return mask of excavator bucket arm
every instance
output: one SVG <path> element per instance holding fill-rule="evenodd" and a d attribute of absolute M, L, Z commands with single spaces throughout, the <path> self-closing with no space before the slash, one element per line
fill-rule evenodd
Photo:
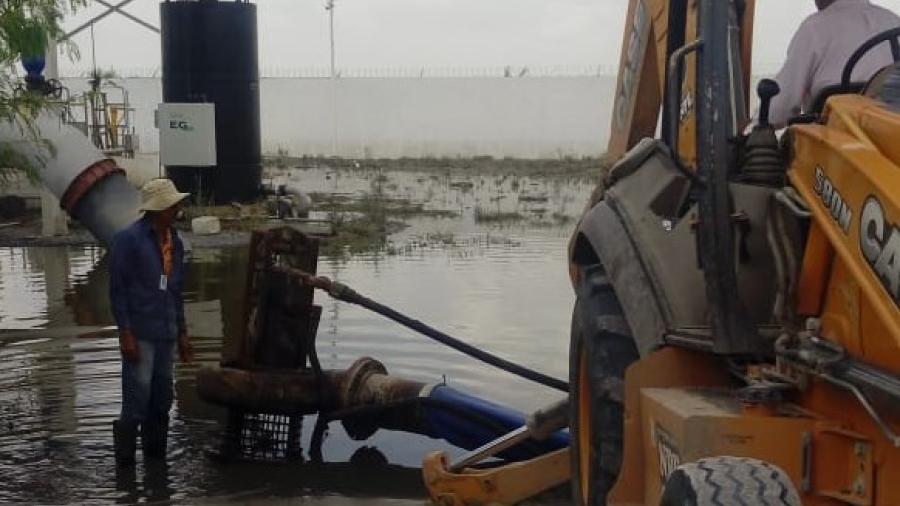
<path fill-rule="evenodd" d="M 668 86 L 667 69 L 671 55 L 680 48 L 692 42 L 687 36 L 696 34 L 696 6 L 691 6 L 689 0 L 630 0 L 626 16 L 607 154 L 612 160 L 617 160 L 644 138 L 653 137 L 659 125 L 665 139 L 672 121 L 682 121 L 688 118 L 681 116 L 682 108 L 674 112 L 664 105 L 664 95 Z M 755 9 L 755 0 L 746 0 L 738 3 L 741 29 L 741 57 L 744 89 L 749 89 L 751 72 L 753 25 Z M 747 107 L 748 103 L 745 97 L 743 106 Z M 688 61 L 688 66 L 694 65 L 692 61 Z M 689 70 L 685 75 L 693 75 Z M 688 107 L 683 112 L 690 112 Z"/>

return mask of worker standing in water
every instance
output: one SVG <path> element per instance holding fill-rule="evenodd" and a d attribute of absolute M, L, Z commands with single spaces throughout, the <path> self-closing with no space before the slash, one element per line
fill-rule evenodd
<path fill-rule="evenodd" d="M 182 202 L 189 194 L 179 192 L 169 179 L 155 179 L 144 185 L 141 191 L 143 217 L 115 236 L 111 252 L 110 273 L 110 300 L 120 334 L 119 339 L 122 358 L 122 406 L 120 418 L 113 424 L 116 465 L 125 466 L 134 465 L 138 431 L 141 436 L 142 451 L 145 459 L 164 459 L 166 455 L 169 413 L 173 400 L 173 372 L 176 347 L 182 362 L 192 362 L 192 350 L 187 334 L 183 308 L 184 250 L 182 241 L 173 225 Z"/>
<path fill-rule="evenodd" d="M 819 93 L 828 86 L 840 83 L 843 69 L 853 52 L 867 40 L 881 32 L 900 26 L 900 17 L 887 9 L 873 4 L 868 0 L 815 0 L 818 11 L 804 20 L 790 43 L 784 65 L 775 78 L 782 91 L 771 101 L 770 122 L 777 127 L 785 127 L 789 119 L 810 110 Z M 893 62 L 890 50 L 886 44 L 868 53 L 857 66 L 853 76 L 853 81 L 866 81 L 883 67 Z"/>

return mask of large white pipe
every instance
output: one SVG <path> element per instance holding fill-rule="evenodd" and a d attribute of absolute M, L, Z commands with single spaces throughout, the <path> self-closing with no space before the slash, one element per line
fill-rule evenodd
<path fill-rule="evenodd" d="M 42 236 L 46 237 L 50 236 L 67 235 L 69 232 L 65 212 L 60 208 L 59 201 L 46 187 L 42 187 L 40 192 L 41 196 Z M 47 80 L 58 79 L 58 49 L 56 40 L 51 37 L 46 52 L 45 50 L 46 66 L 43 74 Z"/>
<path fill-rule="evenodd" d="M 140 199 L 138 191 L 127 181 L 125 174 L 115 163 L 96 148 L 80 130 L 63 122 L 59 115 L 49 111 L 41 114 L 34 122 L 40 138 L 47 146 L 36 145 L 20 124 L 5 122 L 0 123 L 0 146 L 10 149 L 27 160 L 38 169 L 40 178 L 48 189 L 59 199 L 64 210 L 80 222 L 103 244 L 109 246 L 114 234 L 137 219 Z"/>

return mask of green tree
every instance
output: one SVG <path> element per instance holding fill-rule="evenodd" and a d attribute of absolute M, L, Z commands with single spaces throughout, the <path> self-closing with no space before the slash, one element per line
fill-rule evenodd
<path fill-rule="evenodd" d="M 48 154 L 52 153 L 52 147 L 42 142 L 35 128 L 34 121 L 38 113 L 48 105 L 42 97 L 24 91 L 20 69 L 21 58 L 45 55 L 50 38 L 58 38 L 63 34 L 60 24 L 64 15 L 84 5 L 87 0 L 0 0 L 0 121 L 12 122 L 22 131 L 28 140 L 40 146 Z M 32 180 L 37 178 L 39 169 L 17 154 L 8 143 L 0 142 L 0 184 L 6 183 L 15 172 L 23 172 Z"/>

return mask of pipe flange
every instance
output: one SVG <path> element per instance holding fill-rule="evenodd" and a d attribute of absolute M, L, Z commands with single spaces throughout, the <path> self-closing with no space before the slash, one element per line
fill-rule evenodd
<path fill-rule="evenodd" d="M 97 182 L 110 176 L 117 173 L 125 174 L 125 171 L 119 167 L 113 159 L 105 159 L 96 162 L 88 167 L 75 178 L 60 198 L 60 207 L 66 211 L 70 216 L 75 216 L 74 212 L 82 198 L 92 189 Z"/>
<path fill-rule="evenodd" d="M 338 393 L 339 397 L 340 406 L 344 407 L 355 406 L 359 404 L 359 396 L 361 388 L 369 377 L 375 374 L 387 375 L 387 369 L 382 363 L 370 357 L 362 357 L 355 361 L 347 370 L 345 374 Z"/>

